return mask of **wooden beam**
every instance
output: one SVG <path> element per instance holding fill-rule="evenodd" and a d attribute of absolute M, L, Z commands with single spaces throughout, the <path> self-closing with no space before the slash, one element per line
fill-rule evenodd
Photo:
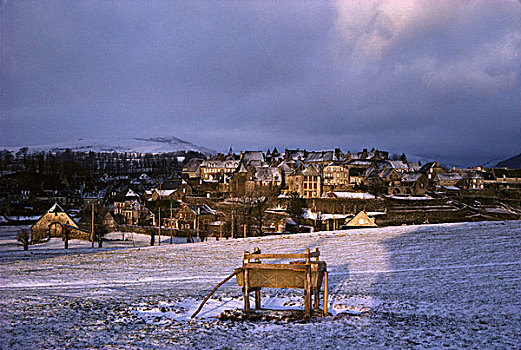
<path fill-rule="evenodd" d="M 249 269 L 257 269 L 278 270 L 300 271 L 307 271 L 307 265 L 298 265 L 278 264 L 274 264 L 252 263 L 245 263 L 242 267 Z"/>
<path fill-rule="evenodd" d="M 305 285 L 305 313 L 309 315 L 310 313 L 311 315 L 311 289 L 312 291 L 311 284 L 311 270 L 309 265 L 307 269 Z"/>
<path fill-rule="evenodd" d="M 245 268 L 244 271 L 244 310 L 247 315 L 250 311 L 249 289 L 249 272 L 248 268 Z"/>
<path fill-rule="evenodd" d="M 255 308 L 256 310 L 260 310 L 261 308 L 261 299 L 260 288 L 259 288 L 255 290 Z"/>
<path fill-rule="evenodd" d="M 253 254 L 249 254 L 248 256 L 245 256 L 245 258 L 252 259 L 256 258 L 259 259 L 305 259 L 309 257 L 313 257 L 313 258 L 321 256 L 319 252 L 313 252 L 309 254 L 309 255 L 305 253 L 293 254 L 289 254 L 284 253 L 278 254 L 257 254 L 253 256 L 249 256 Z"/>
<path fill-rule="evenodd" d="M 324 316 L 327 316 L 328 314 L 328 273 L 326 270 L 324 273 Z"/>

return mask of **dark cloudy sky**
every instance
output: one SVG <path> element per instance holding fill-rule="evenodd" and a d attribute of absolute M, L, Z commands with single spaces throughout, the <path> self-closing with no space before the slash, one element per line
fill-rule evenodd
<path fill-rule="evenodd" d="M 292 148 L 357 150 L 373 147 L 438 159 L 450 164 L 475 165 L 493 159 L 504 159 L 521 152 L 521 3 L 515 0 L 379 1 L 191 1 L 1 0 L 1 144 L 11 146 L 123 135 L 172 135 L 221 151 L 232 145 L 236 149 Z"/>

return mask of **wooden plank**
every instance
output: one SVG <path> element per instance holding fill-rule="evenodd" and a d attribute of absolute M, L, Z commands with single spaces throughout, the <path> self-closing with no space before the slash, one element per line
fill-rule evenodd
<path fill-rule="evenodd" d="M 256 290 L 255 291 L 255 308 L 256 310 L 260 310 L 261 308 L 261 299 L 260 288 Z"/>
<path fill-rule="evenodd" d="M 305 312 L 308 314 L 312 313 L 311 312 L 311 270 L 309 267 L 307 273 L 306 271 L 305 291 Z"/>
<path fill-rule="evenodd" d="M 313 258 L 317 258 L 320 256 L 320 252 L 313 252 L 309 253 L 309 256 L 307 253 L 285 254 L 287 253 L 273 254 L 259 254 L 251 253 L 245 254 L 244 258 L 247 259 L 307 259 L 308 257 Z"/>
<path fill-rule="evenodd" d="M 256 254 L 248 253 L 250 254 L 245 254 L 245 258 L 252 259 L 300 259 L 304 259 L 308 256 L 307 255 L 303 253 L 295 254 L 287 254 L 283 253 L 279 254 Z"/>
<path fill-rule="evenodd" d="M 282 264 L 274 264 L 254 263 L 246 263 L 243 265 L 245 269 L 256 269 L 277 270 L 299 271 L 307 271 L 307 266 L 294 265 Z"/>
<path fill-rule="evenodd" d="M 249 289 L 249 273 L 248 269 L 245 269 L 244 272 L 244 311 L 249 314 L 250 310 Z"/>
<path fill-rule="evenodd" d="M 328 314 L 328 273 L 326 270 L 324 273 L 324 315 L 327 316 Z"/>

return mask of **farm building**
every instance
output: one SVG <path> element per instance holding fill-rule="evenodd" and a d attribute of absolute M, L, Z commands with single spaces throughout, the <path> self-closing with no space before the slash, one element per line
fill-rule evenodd
<path fill-rule="evenodd" d="M 378 227 L 376 226 L 374 218 L 370 218 L 364 211 L 361 211 L 353 217 L 351 218 L 347 218 L 346 221 L 345 225 L 343 227 L 347 228 L 368 227 Z"/>
<path fill-rule="evenodd" d="M 66 225 L 78 228 L 78 224 L 56 203 L 31 227 L 31 241 L 36 242 L 41 241 L 51 237 L 62 237 L 63 233 L 63 226 L 61 225 Z"/>

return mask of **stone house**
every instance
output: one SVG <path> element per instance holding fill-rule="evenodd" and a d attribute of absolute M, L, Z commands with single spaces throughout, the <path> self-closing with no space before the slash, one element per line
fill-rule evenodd
<path fill-rule="evenodd" d="M 201 159 L 194 158 L 190 160 L 189 160 L 183 168 L 181 173 L 189 178 L 200 178 L 201 176 L 201 165 L 203 160 Z"/>
<path fill-rule="evenodd" d="M 255 167 L 249 167 L 248 169 L 247 178 L 245 182 L 245 194 L 253 193 L 261 195 L 266 195 L 273 194 L 278 192 L 283 182 L 283 177 L 281 169 L 277 167 L 272 167 L 270 166 L 266 167 L 259 166 Z"/>
<path fill-rule="evenodd" d="M 442 167 L 441 167 L 439 162 L 429 162 L 424 165 L 420 168 L 419 172 L 425 174 L 430 183 L 433 184 L 435 180 L 436 175 L 442 173 L 446 173 L 447 171 Z"/>
<path fill-rule="evenodd" d="M 386 168 L 382 169 L 371 168 L 366 171 L 366 176 L 364 180 L 364 183 L 371 188 L 372 191 L 376 193 L 393 194 L 401 194 L 401 175 L 394 169 L 388 169 Z"/>
<path fill-rule="evenodd" d="M 201 178 L 205 181 L 212 181 L 216 182 L 220 179 L 223 174 L 230 174 L 234 172 L 240 164 L 240 160 L 203 160 L 200 167 Z"/>
<path fill-rule="evenodd" d="M 158 188 L 154 188 L 150 190 L 145 192 L 146 197 L 147 201 L 166 200 L 183 200 L 187 196 L 192 195 L 194 189 L 184 180 L 176 180 L 174 181 L 168 181 L 163 184 Z"/>
<path fill-rule="evenodd" d="M 482 171 L 484 178 L 484 186 L 500 190 L 509 189 L 521 189 L 521 169 L 496 168 L 493 168 Z"/>
<path fill-rule="evenodd" d="M 433 180 L 435 184 L 436 185 L 446 189 L 454 189 L 458 186 L 460 186 L 463 179 L 463 177 L 461 174 L 454 172 L 449 172 L 445 173 L 437 173 Z"/>
<path fill-rule="evenodd" d="M 120 217 L 124 224 L 129 225 L 138 225 L 148 223 L 153 217 L 152 213 L 147 207 L 136 200 L 128 200 L 130 201 L 118 202 L 114 202 L 114 214 L 116 217 Z"/>
<path fill-rule="evenodd" d="M 182 208 L 175 214 L 175 228 L 183 230 L 194 230 L 198 229 L 204 231 L 208 231 L 209 225 L 217 220 L 217 215 L 215 211 L 205 204 L 201 205 L 183 204 Z"/>
<path fill-rule="evenodd" d="M 296 192 L 300 197 L 307 198 L 320 198 L 322 195 L 322 175 L 314 165 L 309 165 L 303 169 L 301 167 L 287 177 L 287 192 L 290 193 Z"/>
<path fill-rule="evenodd" d="M 350 182 L 349 179 L 349 169 L 342 164 L 333 162 L 323 168 L 323 179 L 324 191 L 328 190 L 330 191 L 336 188 L 347 188 Z"/>
<path fill-rule="evenodd" d="M 429 183 L 428 179 L 426 178 L 424 174 L 420 173 L 405 173 L 401 176 L 399 189 L 401 194 L 414 195 L 424 195 L 427 191 Z"/>

